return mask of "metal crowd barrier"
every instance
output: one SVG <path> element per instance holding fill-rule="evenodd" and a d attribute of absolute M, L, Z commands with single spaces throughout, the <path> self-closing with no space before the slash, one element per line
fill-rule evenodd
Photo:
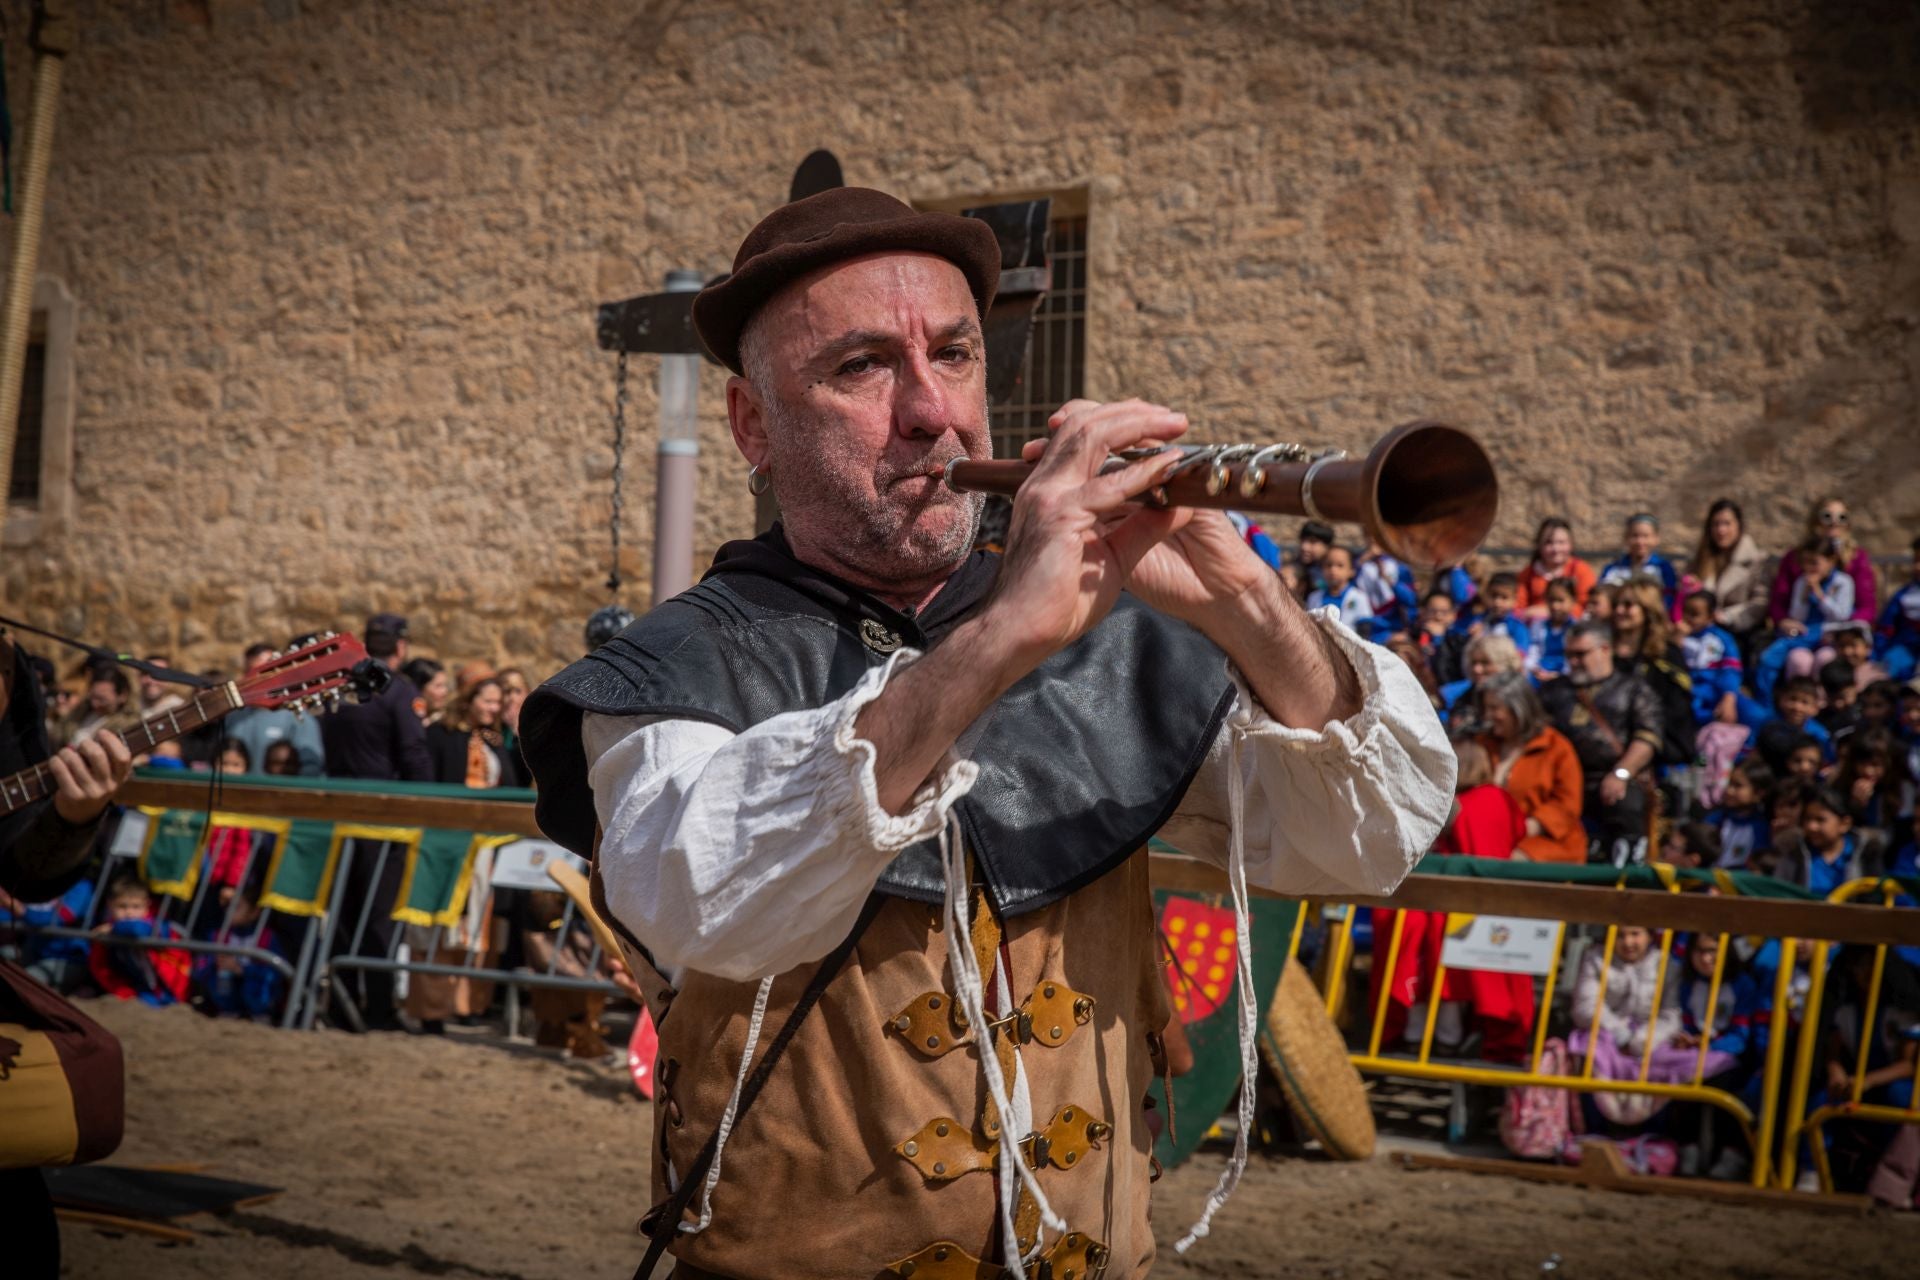
<path fill-rule="evenodd" d="M 1434 1058 L 1431 1052 L 1445 965 L 1432 976 L 1428 1015 L 1417 1052 L 1405 1057 L 1381 1050 L 1382 1024 L 1391 983 L 1382 980 L 1361 1045 L 1349 1058 L 1364 1073 L 1469 1085 L 1552 1087 L 1585 1094 L 1642 1093 L 1710 1106 L 1731 1117 L 1750 1146 L 1753 1186 L 1793 1185 L 1791 1155 L 1799 1134 L 1842 1112 L 1852 1117 L 1920 1123 L 1920 1111 L 1855 1105 L 1817 1110 L 1798 1125 L 1779 1125 L 1786 1086 L 1791 989 L 1800 939 L 1815 937 L 1875 946 L 1882 962 L 1887 947 L 1920 945 L 1920 912 L 1857 904 L 1881 882 L 1866 882 L 1832 901 L 1742 897 L 1725 892 L 1727 877 L 1691 877 L 1724 890 L 1718 894 L 1683 893 L 1679 877 L 1660 890 L 1415 874 L 1389 898 L 1352 898 L 1330 941 L 1323 989 L 1330 1014 L 1339 1013 L 1353 956 L 1358 907 L 1384 908 L 1397 912 L 1387 939 L 1374 938 L 1374 955 L 1392 975 L 1407 911 L 1496 915 L 1557 922 L 1553 960 L 1537 997 L 1531 1050 L 1526 1067 Z M 1704 1045 L 1689 1082 L 1647 1081 L 1652 1039 L 1640 1057 L 1640 1079 L 1596 1079 L 1591 1052 L 1567 1075 L 1543 1073 L 1540 1065 L 1569 925 L 1604 925 L 1602 981 L 1620 926 L 1636 926 L 1663 931 L 1661 982 L 1675 931 L 1716 935 L 1721 946 L 1710 982 L 1707 1009 L 1716 1010 L 1732 936 L 1777 939 L 1781 950 L 1773 984 L 1771 1022 L 1761 1071 L 1759 1115 L 1736 1095 L 1706 1083 Z M 1217 868 L 1183 857 L 1155 856 L 1155 887 L 1210 896 L 1225 893 L 1225 878 Z M 1802 1022 L 1793 1102 L 1784 1114 L 1800 1115 L 1819 1022 L 1815 995 Z M 1297 920 L 1290 947 L 1297 955 L 1304 932 Z M 1815 951 L 1815 974 L 1822 973 L 1826 942 Z"/>
<path fill-rule="evenodd" d="M 1779 1167 L 1779 1184 L 1785 1188 L 1794 1185 L 1799 1149 L 1805 1144 L 1823 1191 L 1834 1190 L 1822 1126 L 1836 1119 L 1904 1125 L 1920 1125 L 1920 1052 L 1916 1052 L 1908 1105 L 1901 1107 L 1864 1101 L 1864 1084 L 1882 1004 L 1888 946 L 1884 941 L 1875 945 L 1872 973 L 1860 1019 L 1848 1097 L 1807 1110 L 1822 1040 L 1822 1006 L 1833 971 L 1828 962 L 1833 940 L 1813 941 L 1806 1009 L 1789 1094 Z M 1827 899 L 1831 902 L 1850 903 L 1877 898 L 1883 907 L 1911 911 L 1912 897 L 1894 880 L 1860 879 L 1841 886 Z"/>

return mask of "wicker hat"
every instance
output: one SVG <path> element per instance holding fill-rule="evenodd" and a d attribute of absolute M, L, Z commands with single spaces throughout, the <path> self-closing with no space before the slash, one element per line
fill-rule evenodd
<path fill-rule="evenodd" d="M 996 235 L 983 221 L 949 214 L 920 212 L 881 191 L 844 186 L 784 205 L 765 217 L 746 237 L 736 254 L 732 273 L 705 286 L 693 301 L 694 328 L 713 358 L 741 374 L 740 336 L 753 314 L 787 284 L 815 269 L 856 256 L 883 251 L 921 251 L 949 259 L 965 274 L 982 318 L 990 306 L 997 287 L 1001 255 Z"/>

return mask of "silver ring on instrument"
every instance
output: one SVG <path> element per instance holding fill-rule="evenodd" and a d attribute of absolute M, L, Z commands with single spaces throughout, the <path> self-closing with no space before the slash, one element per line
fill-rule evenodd
<path fill-rule="evenodd" d="M 967 455 L 958 455 L 948 461 L 943 470 L 943 482 L 947 488 L 956 492 L 963 492 L 954 482 L 954 467 L 961 462 L 969 460 Z"/>
<path fill-rule="evenodd" d="M 1290 444 L 1275 444 L 1259 449 L 1247 463 L 1243 471 L 1239 490 L 1243 497 L 1251 498 L 1257 496 L 1264 488 L 1266 482 L 1265 467 L 1268 463 L 1282 459 L 1298 452 L 1298 446 Z"/>
<path fill-rule="evenodd" d="M 1343 459 L 1345 455 L 1337 450 L 1316 457 L 1309 465 L 1302 479 L 1301 488 L 1301 503 L 1303 512 L 1309 519 L 1329 523 L 1333 522 L 1315 504 L 1312 493 L 1315 478 L 1319 470 L 1327 464 Z"/>

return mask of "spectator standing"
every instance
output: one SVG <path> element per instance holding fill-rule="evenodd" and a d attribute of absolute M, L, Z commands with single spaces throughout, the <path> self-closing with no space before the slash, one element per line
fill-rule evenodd
<path fill-rule="evenodd" d="M 1525 621 L 1539 621 L 1549 617 L 1548 587 L 1555 582 L 1566 582 L 1573 591 L 1574 617 L 1582 616 L 1598 576 L 1594 569 L 1576 556 L 1570 523 L 1561 517 L 1547 517 L 1540 525 L 1536 533 L 1533 558 L 1518 579 L 1518 612 Z"/>
<path fill-rule="evenodd" d="M 1736 503 L 1723 497 L 1710 506 L 1689 569 L 1701 589 L 1712 593 L 1715 600 L 1713 623 L 1743 640 L 1766 620 L 1768 584 L 1764 576 L 1765 555 L 1745 530 L 1743 513 Z"/>
<path fill-rule="evenodd" d="M 1651 576 L 1659 582 L 1665 608 L 1670 609 L 1674 601 L 1678 585 L 1678 575 L 1674 565 L 1658 552 L 1659 524 L 1655 517 L 1644 512 L 1629 516 L 1625 523 L 1622 554 L 1601 570 L 1598 580 L 1601 584 L 1618 585 L 1640 576 Z"/>
<path fill-rule="evenodd" d="M 370 617 L 362 637 L 370 658 L 396 672 L 384 691 L 362 702 L 346 704 L 320 718 L 329 771 L 333 776 L 393 781 L 432 782 L 433 766 L 425 744 L 425 731 L 413 706 L 418 691 L 395 670 L 407 660 L 407 623 L 400 615 L 384 613 Z M 348 950 L 360 956 L 386 957 L 393 948 L 395 924 L 390 915 L 406 861 L 401 848 L 357 840 L 345 874 L 341 917 L 336 923 L 333 954 Z M 364 1021 L 369 1030 L 389 1030 L 401 1027 L 394 1008 L 392 975 L 358 970 L 347 981 L 358 982 Z"/>
<path fill-rule="evenodd" d="M 499 680 L 488 677 L 464 690 L 449 703 L 443 722 L 426 728 L 427 746 L 433 762 L 436 781 L 475 788 L 514 787 L 526 785 L 517 754 L 507 748 L 501 720 L 503 693 Z"/>
<path fill-rule="evenodd" d="M 1850 616 L 1871 623 L 1877 610 L 1876 580 L 1869 553 L 1854 542 L 1850 528 L 1850 514 L 1844 500 L 1828 498 L 1816 503 L 1810 512 L 1802 544 L 1781 557 L 1769 595 L 1768 617 L 1777 627 L 1791 616 L 1795 587 L 1805 577 L 1804 548 L 1810 545 L 1826 546 L 1833 554 L 1840 569 L 1852 582 Z"/>
<path fill-rule="evenodd" d="M 1659 698 L 1641 677 L 1615 669 L 1612 627 L 1590 618 L 1574 626 L 1567 641 L 1568 677 L 1550 683 L 1542 692 L 1543 702 L 1555 726 L 1570 741 L 1581 764 L 1583 779 L 1583 820 L 1599 845 L 1600 860 L 1620 865 L 1642 860 L 1648 833 L 1650 770 L 1663 740 L 1664 723 Z"/>
<path fill-rule="evenodd" d="M 419 692 L 398 670 L 407 661 L 407 621 L 399 615 L 384 613 L 369 618 L 363 637 L 368 656 L 394 673 L 385 691 L 361 703 L 347 703 L 319 719 L 329 773 L 338 777 L 410 781 L 433 781 L 434 769 L 425 747 L 424 729 L 412 706 Z"/>
<path fill-rule="evenodd" d="M 1524 818 L 1524 831 L 1512 856 L 1522 860 L 1562 863 L 1584 863 L 1589 843 L 1582 822 L 1584 782 L 1580 761 L 1571 742 L 1551 724 L 1538 693 L 1523 673 L 1509 672 L 1493 676 L 1478 690 L 1478 720 L 1483 729 L 1481 742 L 1494 764 L 1494 781 L 1508 792 Z"/>
<path fill-rule="evenodd" d="M 263 767 L 272 744 L 283 742 L 290 743 L 298 757 L 298 773 L 304 776 L 321 776 L 325 767 L 325 751 L 319 718 L 295 713 L 289 709 L 242 707 L 233 712 L 225 722 L 226 736 L 242 745 L 250 763 Z M 244 668 L 250 675 L 276 656 L 272 645 L 257 643 L 248 647 L 243 657 Z"/>
<path fill-rule="evenodd" d="M 429 726 L 438 723 L 453 692 L 452 677 L 437 660 L 421 657 L 408 660 L 401 669 L 401 674 L 418 690 L 413 706 L 423 725 Z"/>

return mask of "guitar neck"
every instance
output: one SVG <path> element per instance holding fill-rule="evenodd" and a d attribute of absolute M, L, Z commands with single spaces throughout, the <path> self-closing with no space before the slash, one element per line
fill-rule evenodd
<path fill-rule="evenodd" d="M 221 685 L 199 689 L 188 703 L 149 717 L 121 735 L 134 756 L 149 753 L 157 746 L 222 718 L 243 704 L 238 691 L 232 681 Z M 57 785 L 52 771 L 43 762 L 9 777 L 0 778 L 0 816 L 8 815 L 52 793 Z"/>

